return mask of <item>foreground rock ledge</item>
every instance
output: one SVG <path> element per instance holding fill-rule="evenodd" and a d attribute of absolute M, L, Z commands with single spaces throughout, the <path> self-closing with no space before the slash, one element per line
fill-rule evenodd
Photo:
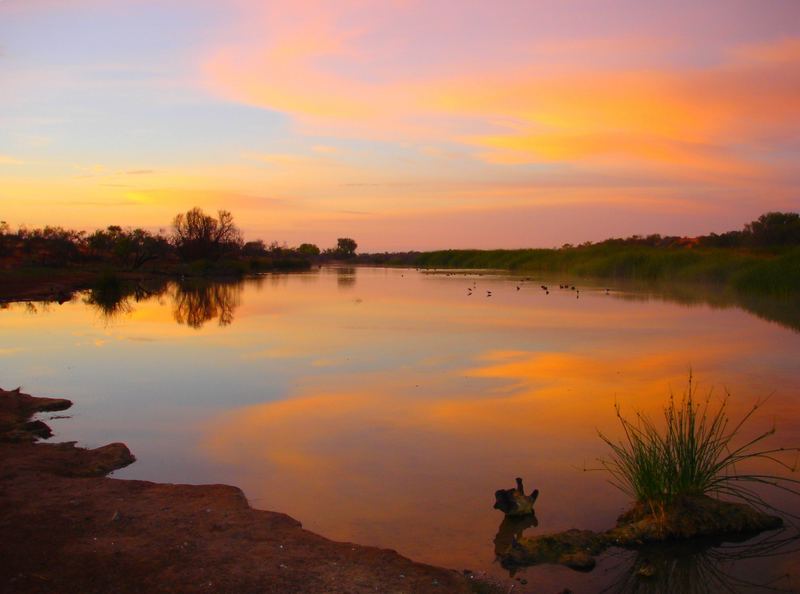
<path fill-rule="evenodd" d="M 718 540 L 739 539 L 782 527 L 782 518 L 763 513 L 745 504 L 722 501 L 701 495 L 684 497 L 674 502 L 666 509 L 656 514 L 640 504 L 620 517 L 616 527 L 601 533 L 575 529 L 560 533 L 519 539 L 513 542 L 501 557 L 502 564 L 509 567 L 550 563 L 561 564 L 580 571 L 589 571 L 595 567 L 595 556 L 610 547 L 636 548 L 644 544 L 701 538 Z"/>
<path fill-rule="evenodd" d="M 65 409 L 71 405 L 70 401 L 34 398 L 21 392 L 0 390 L 0 592 L 79 592 L 83 593 L 170 592 L 292 593 L 307 592 L 458 593 L 472 591 L 466 579 L 456 572 L 413 562 L 392 551 L 331 541 L 303 529 L 299 522 L 283 514 L 251 509 L 240 489 L 224 485 L 176 485 L 114 479 L 102 476 L 135 460 L 124 444 L 112 444 L 91 451 L 71 444 L 33 444 L 38 432 L 27 432 L 25 426 L 36 411 Z"/>

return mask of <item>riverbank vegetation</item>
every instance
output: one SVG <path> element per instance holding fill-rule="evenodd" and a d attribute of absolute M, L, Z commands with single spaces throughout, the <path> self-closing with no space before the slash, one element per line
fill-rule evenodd
<path fill-rule="evenodd" d="M 426 268 L 500 269 L 549 274 L 564 274 L 582 277 L 652 281 L 698 282 L 719 284 L 741 293 L 757 293 L 777 295 L 800 295 L 800 213 L 767 213 L 745 226 L 742 230 L 690 238 L 654 235 L 612 239 L 596 243 L 589 242 L 576 246 L 567 244 L 557 249 L 483 250 L 443 250 L 411 255 L 409 262 L 416 266 Z"/>
<path fill-rule="evenodd" d="M 155 232 L 141 228 L 125 228 L 115 225 L 89 233 L 53 226 L 35 229 L 21 227 L 13 232 L 6 223 L 0 223 L 0 268 L 7 270 L 14 268 L 40 268 L 93 267 L 122 272 L 143 270 L 179 273 L 183 275 L 233 274 L 276 269 L 306 269 L 321 251 L 312 244 L 304 244 L 295 249 L 275 242 L 267 244 L 262 240 L 245 241 L 230 212 L 221 210 L 214 216 L 194 208 L 184 213 L 176 214 L 169 232 L 162 230 Z"/>
<path fill-rule="evenodd" d="M 88 233 L 55 226 L 33 229 L 21 227 L 14 231 L 4 222 L 0 222 L 0 298 L 48 296 L 58 300 L 58 295 L 78 288 L 97 287 L 107 292 L 122 282 L 154 274 L 184 277 L 239 277 L 251 273 L 306 270 L 317 262 L 335 260 L 351 260 L 356 256 L 357 243 L 351 238 L 338 238 L 337 246 L 324 250 L 309 242 L 293 248 L 275 241 L 268 244 L 260 239 L 245 241 L 230 212 L 221 210 L 214 217 L 197 207 L 175 216 L 170 231 L 158 231 L 114 225 Z"/>

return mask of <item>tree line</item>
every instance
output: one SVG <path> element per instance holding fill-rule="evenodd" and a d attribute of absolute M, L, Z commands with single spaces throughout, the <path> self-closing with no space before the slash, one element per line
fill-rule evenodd
<path fill-rule="evenodd" d="M 720 234 L 712 233 L 696 237 L 664 236 L 658 234 L 644 235 L 635 235 L 625 238 L 613 238 L 598 242 L 586 242 L 577 246 L 565 243 L 562 248 L 586 247 L 594 245 L 637 245 L 674 248 L 679 247 L 740 248 L 776 248 L 794 246 L 800 246 L 800 213 L 792 212 L 768 212 L 751 222 L 746 224 L 743 229 L 726 232 Z"/>
<path fill-rule="evenodd" d="M 159 261 L 176 262 L 215 261 L 223 259 L 268 259 L 272 261 L 294 258 L 310 261 L 320 259 L 351 259 L 356 256 L 357 243 L 351 238 L 339 238 L 335 247 L 322 250 L 313 243 L 304 243 L 294 248 L 274 241 L 268 244 L 262 240 L 244 241 L 243 234 L 229 211 L 219 210 L 215 217 L 196 207 L 174 217 L 170 231 L 151 232 L 145 229 L 113 225 L 90 233 L 53 226 L 31 229 L 22 226 L 14 232 L 5 221 L 0 221 L 0 259 L 14 263 L 61 267 L 73 263 L 101 262 L 132 270 L 139 269 L 148 262 Z"/>

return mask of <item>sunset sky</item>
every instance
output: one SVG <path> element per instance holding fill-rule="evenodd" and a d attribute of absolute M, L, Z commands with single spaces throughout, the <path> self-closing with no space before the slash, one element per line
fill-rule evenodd
<path fill-rule="evenodd" d="M 13 226 L 55 224 L 85 229 L 114 224 L 167 228 L 174 214 L 194 206 L 231 210 L 248 238 L 333 245 L 337 236 L 354 236 L 362 250 L 546 246 L 638 233 L 694 234 L 738 228 L 767 210 L 800 210 L 800 3 L 796 0 L 677 0 L 657 3 L 638 0 L 417 1 L 183 0 L 0 0 L 0 218 Z"/>

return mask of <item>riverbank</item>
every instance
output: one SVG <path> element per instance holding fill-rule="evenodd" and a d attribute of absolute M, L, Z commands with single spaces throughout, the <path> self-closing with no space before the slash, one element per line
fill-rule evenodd
<path fill-rule="evenodd" d="M 595 244 L 557 249 L 482 250 L 444 250 L 421 253 L 413 258 L 413 265 L 422 268 L 483 269 L 501 269 L 524 273 L 557 274 L 600 279 L 716 284 L 741 294 L 753 294 L 775 296 L 800 296 L 800 248 L 752 250 L 728 248 L 693 248 Z"/>
<path fill-rule="evenodd" d="M 67 300 L 75 291 L 88 288 L 98 276 L 97 272 L 90 270 L 56 269 L 44 268 L 18 268 L 16 269 L 0 269 L 0 303 L 15 301 L 50 301 Z"/>
<path fill-rule="evenodd" d="M 303 259 L 290 259 L 251 258 L 247 259 L 211 261 L 202 260 L 189 263 L 174 263 L 156 266 L 147 266 L 137 271 L 94 265 L 76 265 L 61 267 L 31 266 L 16 266 L 0 268 L 0 303 L 16 301 L 68 301 L 76 291 L 94 288 L 106 289 L 110 284 L 118 285 L 133 284 L 138 282 L 176 278 L 218 279 L 243 278 L 249 275 L 262 273 L 303 271 L 311 268 L 311 261 Z"/>
<path fill-rule="evenodd" d="M 393 551 L 332 541 L 303 529 L 299 522 L 283 514 L 252 509 L 240 489 L 225 485 L 178 485 L 109 478 L 105 475 L 136 460 L 123 443 L 90 450 L 76 447 L 74 443 L 48 444 L 34 442 L 49 433 L 44 422 L 29 420 L 37 412 L 64 410 L 73 404 L 67 400 L 34 398 L 18 391 L 0 390 L 0 565 L 0 591 L 15 592 L 276 592 L 413 592 L 460 593 L 474 592 L 473 582 L 458 572 L 413 562 Z"/>

